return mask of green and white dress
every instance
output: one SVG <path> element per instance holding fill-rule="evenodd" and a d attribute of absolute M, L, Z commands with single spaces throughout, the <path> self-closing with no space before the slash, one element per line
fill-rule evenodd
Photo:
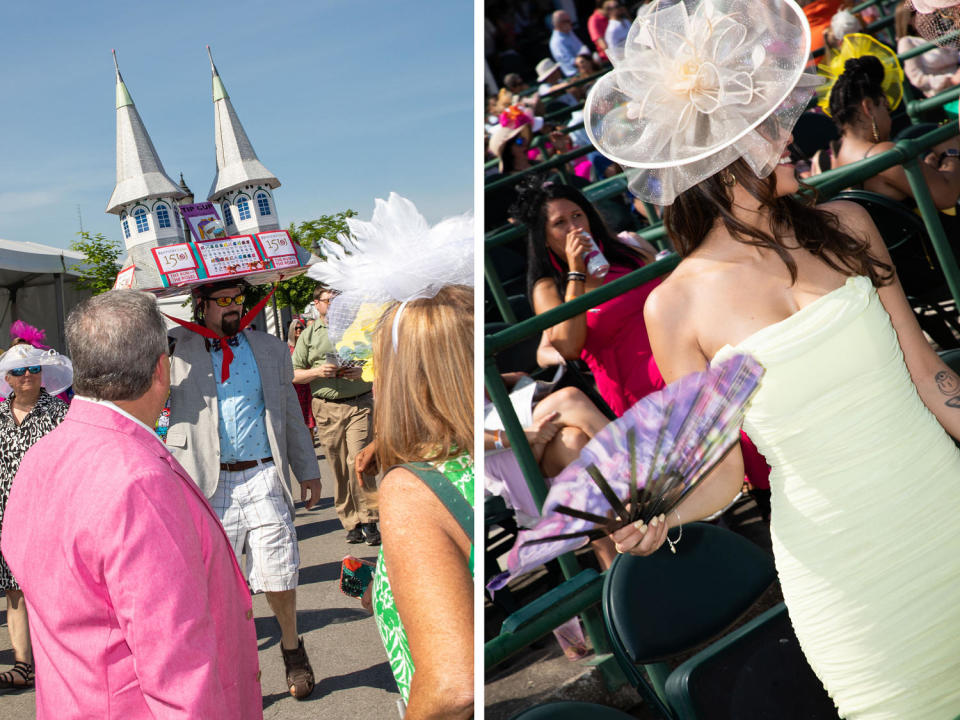
<path fill-rule="evenodd" d="M 381 547 L 378 557 L 376 572 L 373 582 L 373 594 L 372 598 L 374 615 L 398 688 L 404 702 L 408 701 L 410 685 L 414 670 L 407 634 L 397 611 L 384 560 L 383 548 Z M 472 508 L 474 504 L 474 470 L 473 461 L 469 454 L 464 454 L 441 463 L 434 464 L 435 468 L 447 478 L 469 503 Z M 469 562 L 471 574 L 473 573 L 473 547 Z"/>

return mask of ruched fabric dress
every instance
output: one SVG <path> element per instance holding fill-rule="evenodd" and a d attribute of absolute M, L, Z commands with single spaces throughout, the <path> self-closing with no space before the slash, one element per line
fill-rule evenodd
<path fill-rule="evenodd" d="M 758 331 L 734 347 L 721 348 L 714 360 L 722 360 L 737 351 L 749 353 L 767 369 L 745 418 L 744 428 L 770 462 L 772 498 L 771 536 L 781 587 L 798 639 L 809 662 L 846 719 L 953 719 L 960 711 L 960 452 L 921 400 L 911 380 L 889 318 L 868 278 L 855 277 L 790 317 Z"/>

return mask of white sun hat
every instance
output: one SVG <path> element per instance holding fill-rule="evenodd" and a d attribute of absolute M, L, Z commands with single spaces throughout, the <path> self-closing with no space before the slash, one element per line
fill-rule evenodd
<path fill-rule="evenodd" d="M 8 397 L 13 391 L 7 380 L 7 374 L 12 370 L 23 367 L 42 366 L 42 385 L 50 395 L 55 395 L 65 390 L 72 384 L 73 374 L 72 363 L 70 359 L 52 349 L 42 350 L 26 344 L 19 344 L 6 351 L 0 358 L 0 396 Z"/>
<path fill-rule="evenodd" d="M 810 28 L 803 11 L 791 0 L 682 0 L 674 3 L 658 0 L 642 8 L 630 29 L 621 58 L 611 58 L 616 68 L 596 82 L 587 96 L 584 115 L 586 131 L 596 149 L 625 169 L 632 193 L 659 206 L 671 204 L 676 196 L 742 157 L 759 177 L 770 175 L 787 146 L 791 131 L 820 82 L 815 75 L 804 72 L 810 54 Z"/>

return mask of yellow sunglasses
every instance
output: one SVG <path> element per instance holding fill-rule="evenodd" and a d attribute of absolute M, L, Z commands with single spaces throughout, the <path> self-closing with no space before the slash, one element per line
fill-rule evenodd
<path fill-rule="evenodd" d="M 233 303 L 239 305 L 243 305 L 246 295 L 240 294 L 233 297 L 228 297 L 208 298 L 220 307 L 224 308 L 229 306 Z"/>

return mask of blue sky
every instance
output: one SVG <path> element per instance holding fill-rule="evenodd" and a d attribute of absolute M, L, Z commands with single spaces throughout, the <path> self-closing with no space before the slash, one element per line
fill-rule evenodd
<path fill-rule="evenodd" d="M 180 171 L 199 200 L 205 200 L 215 169 L 211 77 L 205 47 L 210 44 L 219 73 L 260 160 L 283 183 L 275 195 L 282 226 L 352 207 L 368 220 L 374 199 L 395 191 L 413 200 L 431 223 L 473 207 L 473 3 L 437 0 L 409 2 L 355 0 L 188 2 L 147 3 L 103 1 L 83 3 L 57 1 L 2 4 L 0 23 L 6 30 L 0 49 L 0 144 L 0 238 L 67 247 L 79 229 L 78 206 L 84 229 L 120 240 L 118 219 L 103 212 L 115 182 L 115 81 L 111 49 L 116 48 L 121 72 L 169 176 L 179 183 Z"/>

